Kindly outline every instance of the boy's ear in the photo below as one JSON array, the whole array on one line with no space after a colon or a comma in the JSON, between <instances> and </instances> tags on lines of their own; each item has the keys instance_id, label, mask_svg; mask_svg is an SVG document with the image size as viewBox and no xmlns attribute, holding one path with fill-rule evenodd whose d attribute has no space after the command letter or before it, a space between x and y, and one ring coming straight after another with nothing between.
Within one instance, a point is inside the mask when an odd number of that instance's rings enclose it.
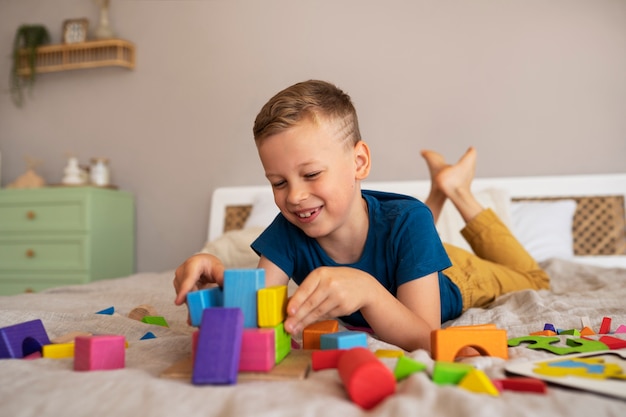
<instances>
[{"instance_id":1,"label":"boy's ear","mask_svg":"<svg viewBox=\"0 0 626 417\"><path fill-rule=\"evenodd\" d=\"M368 177L370 171L371 165L370 151L368 146L364 141L359 141L355 146L354 151L356 170L356 179L362 180Z\"/></svg>"}]
</instances>

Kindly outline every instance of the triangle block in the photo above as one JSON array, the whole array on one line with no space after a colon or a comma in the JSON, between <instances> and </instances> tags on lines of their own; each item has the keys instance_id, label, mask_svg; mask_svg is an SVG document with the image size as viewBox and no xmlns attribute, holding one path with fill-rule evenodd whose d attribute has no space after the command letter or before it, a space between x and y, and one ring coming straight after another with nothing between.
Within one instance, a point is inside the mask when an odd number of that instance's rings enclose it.
<instances>
[{"instance_id":1,"label":"triangle block","mask_svg":"<svg viewBox=\"0 0 626 417\"><path fill-rule=\"evenodd\" d=\"M477 369L473 369L469 372L468 372L458 385L458 386L468 390L472 392L479 393L485 393L494 396L499 396L499 391L483 371Z\"/></svg>"}]
</instances>

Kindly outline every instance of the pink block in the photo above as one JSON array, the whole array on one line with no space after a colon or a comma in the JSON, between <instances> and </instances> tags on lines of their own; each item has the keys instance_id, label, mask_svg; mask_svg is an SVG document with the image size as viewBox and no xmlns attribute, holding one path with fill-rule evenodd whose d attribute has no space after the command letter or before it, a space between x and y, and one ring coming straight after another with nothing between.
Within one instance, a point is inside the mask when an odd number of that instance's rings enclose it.
<instances>
[{"instance_id":1,"label":"pink block","mask_svg":"<svg viewBox=\"0 0 626 417\"><path fill-rule=\"evenodd\" d=\"M260 372L266 372L271 370L275 363L275 338L274 329L266 328L248 328L243 330L241 351L239 363L239 371Z\"/></svg>"},{"instance_id":2,"label":"pink block","mask_svg":"<svg viewBox=\"0 0 626 417\"><path fill-rule=\"evenodd\" d=\"M621 324L615 331L614 333L626 333L626 325Z\"/></svg>"},{"instance_id":3,"label":"pink block","mask_svg":"<svg viewBox=\"0 0 626 417\"><path fill-rule=\"evenodd\" d=\"M76 337L75 342L74 365L74 370L79 371L120 369L125 367L125 337L120 335L102 335L100 336L91 336L87 337L83 336Z\"/></svg>"}]
</instances>

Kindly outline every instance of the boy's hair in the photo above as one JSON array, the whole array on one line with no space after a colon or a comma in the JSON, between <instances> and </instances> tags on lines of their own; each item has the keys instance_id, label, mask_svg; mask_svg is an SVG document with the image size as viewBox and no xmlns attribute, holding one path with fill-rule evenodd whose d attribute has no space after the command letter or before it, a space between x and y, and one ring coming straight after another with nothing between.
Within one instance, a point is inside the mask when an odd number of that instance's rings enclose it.
<instances>
[{"instance_id":1,"label":"boy's hair","mask_svg":"<svg viewBox=\"0 0 626 417\"><path fill-rule=\"evenodd\" d=\"M279 92L266 103L256 117L253 129L254 137L257 144L262 140L268 137L282 132L294 126L302 120L308 118L317 124L322 118L336 124L338 137L345 141L347 146L353 146L361 140L356 111L351 101L350 96L334 85L324 81L310 80L295 84Z\"/></svg>"}]
</instances>

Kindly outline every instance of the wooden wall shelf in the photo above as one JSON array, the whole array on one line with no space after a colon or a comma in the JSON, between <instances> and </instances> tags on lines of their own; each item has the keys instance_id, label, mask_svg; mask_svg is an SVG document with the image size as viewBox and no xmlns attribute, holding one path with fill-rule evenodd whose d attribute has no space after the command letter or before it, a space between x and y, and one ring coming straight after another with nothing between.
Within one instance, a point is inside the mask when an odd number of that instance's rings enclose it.
<instances>
[{"instance_id":1,"label":"wooden wall shelf","mask_svg":"<svg viewBox=\"0 0 626 417\"><path fill-rule=\"evenodd\" d=\"M118 66L133 69L135 65L135 46L129 41L118 39L88 41L79 43L38 46L37 51L35 73L42 73L91 68L110 66ZM18 71L20 75L26 76L30 74L30 69L28 63L28 54L27 50L21 50Z\"/></svg>"}]
</instances>

